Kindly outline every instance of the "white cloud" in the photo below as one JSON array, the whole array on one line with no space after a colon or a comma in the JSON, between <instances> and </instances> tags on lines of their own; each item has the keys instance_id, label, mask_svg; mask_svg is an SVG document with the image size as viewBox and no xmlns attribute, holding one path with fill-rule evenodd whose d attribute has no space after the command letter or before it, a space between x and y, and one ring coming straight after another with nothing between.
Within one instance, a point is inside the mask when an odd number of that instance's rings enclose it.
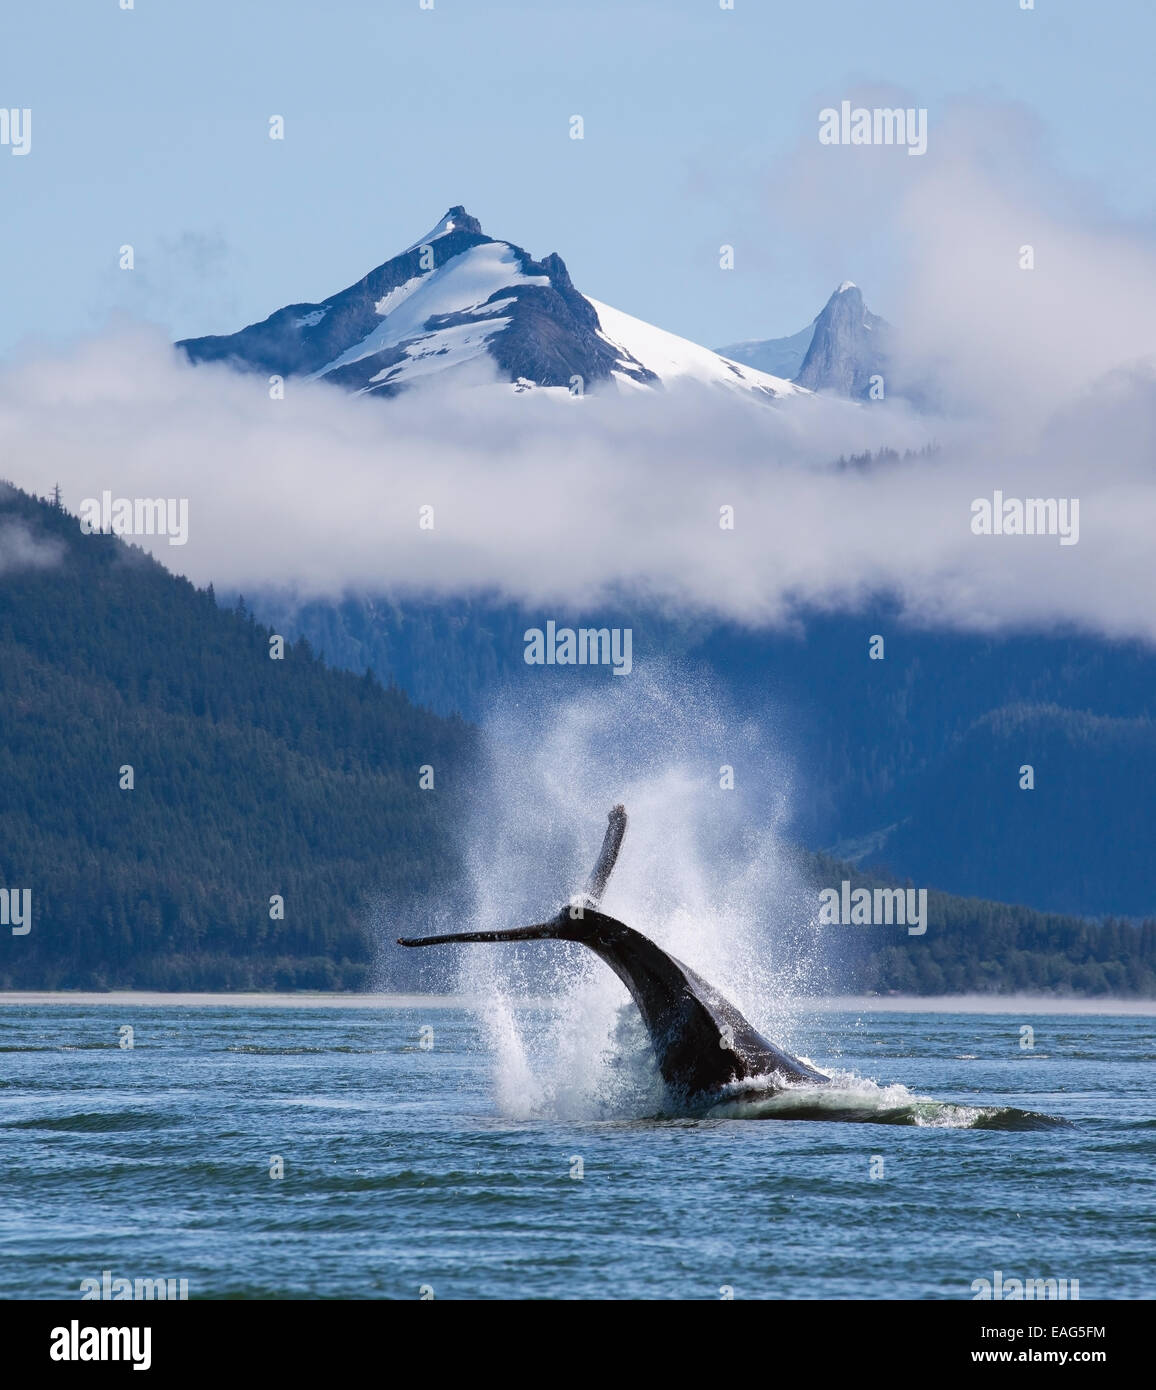
<instances>
[{"instance_id":1,"label":"white cloud","mask_svg":"<svg viewBox=\"0 0 1156 1390\"><path fill-rule=\"evenodd\" d=\"M34 536L24 524L18 521L0 520L0 576L24 570L50 568L58 564L65 548L52 538L48 540Z\"/></svg>"}]
</instances>

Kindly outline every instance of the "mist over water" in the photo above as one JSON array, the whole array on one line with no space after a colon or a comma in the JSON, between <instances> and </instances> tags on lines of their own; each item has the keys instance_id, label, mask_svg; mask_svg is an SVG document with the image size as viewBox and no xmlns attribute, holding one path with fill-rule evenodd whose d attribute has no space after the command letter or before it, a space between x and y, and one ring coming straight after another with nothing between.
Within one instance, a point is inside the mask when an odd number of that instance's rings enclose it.
<instances>
[{"instance_id":1,"label":"mist over water","mask_svg":"<svg viewBox=\"0 0 1156 1390\"><path fill-rule=\"evenodd\" d=\"M795 1037L798 998L818 988L816 906L793 855L780 836L794 796L788 764L762 718L758 723L727 708L703 678L671 665L606 680L534 710L512 703L498 706L487 723L488 776L468 834L474 930L503 929L547 920L582 889L598 854L611 806L623 802L629 817L627 833L601 908L647 935L721 990L766 1034L790 1049L806 1041ZM494 1056L495 1104L507 1117L589 1118L657 1114L663 1107L664 1090L640 1018L624 987L604 964L577 943L543 942L444 948L459 952L456 985L461 992L490 1000L483 1031ZM525 1009L527 995L551 1000L549 1008ZM734 789L720 786L726 767L733 769Z\"/></svg>"}]
</instances>

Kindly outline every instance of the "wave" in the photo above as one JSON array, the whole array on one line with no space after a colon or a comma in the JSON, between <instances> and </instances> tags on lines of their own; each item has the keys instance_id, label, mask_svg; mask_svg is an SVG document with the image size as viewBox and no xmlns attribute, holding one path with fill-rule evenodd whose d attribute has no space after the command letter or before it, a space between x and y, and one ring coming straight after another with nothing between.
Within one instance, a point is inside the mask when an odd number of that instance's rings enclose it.
<instances>
[{"instance_id":1,"label":"wave","mask_svg":"<svg viewBox=\"0 0 1156 1390\"><path fill-rule=\"evenodd\" d=\"M252 1044L232 1044L225 1047L224 1051L232 1053L275 1056L348 1054L379 1054L399 1049L381 1047L358 1047L346 1045L320 1045L316 1046L300 1045L277 1046ZM402 1047L401 1051L421 1050L417 1048Z\"/></svg>"},{"instance_id":2,"label":"wave","mask_svg":"<svg viewBox=\"0 0 1156 1390\"><path fill-rule=\"evenodd\" d=\"M709 1119L815 1120L924 1127L1024 1131L1072 1127L1066 1118L1014 1107L967 1105L916 1095L900 1084L884 1086L853 1074L836 1073L830 1085L784 1085L774 1077L734 1083L721 1099L710 1104L704 1112Z\"/></svg>"},{"instance_id":3,"label":"wave","mask_svg":"<svg viewBox=\"0 0 1156 1390\"><path fill-rule=\"evenodd\" d=\"M181 1122L179 1117L149 1111L102 1111L48 1116L3 1122L2 1128L18 1130L39 1130L69 1132L108 1132L129 1131L175 1125Z\"/></svg>"}]
</instances>

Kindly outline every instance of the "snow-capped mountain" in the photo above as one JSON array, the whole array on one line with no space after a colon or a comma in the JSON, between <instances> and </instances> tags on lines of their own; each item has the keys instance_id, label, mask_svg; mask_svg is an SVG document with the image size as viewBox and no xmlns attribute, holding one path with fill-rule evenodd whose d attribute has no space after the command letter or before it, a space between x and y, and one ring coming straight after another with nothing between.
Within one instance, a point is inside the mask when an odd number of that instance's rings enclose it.
<instances>
[{"instance_id":1,"label":"snow-capped mountain","mask_svg":"<svg viewBox=\"0 0 1156 1390\"><path fill-rule=\"evenodd\" d=\"M742 342L718 349L719 354L756 369L787 378L812 391L830 391L854 397L866 396L872 375L885 375L890 324L867 309L859 288L852 281L844 281L833 294L810 326L789 337Z\"/></svg>"},{"instance_id":2,"label":"snow-capped mountain","mask_svg":"<svg viewBox=\"0 0 1156 1390\"><path fill-rule=\"evenodd\" d=\"M574 288L562 259L554 253L537 262L516 244L487 237L476 218L457 205L424 237L370 272L364 279L319 304L293 304L232 335L187 339L178 344L194 362L223 361L242 370L326 380L355 391L394 394L420 379L488 357L501 379L520 390L533 386L581 390L612 383L623 389L658 389L685 378L768 399L799 393L799 388L780 378L749 368L585 297Z\"/></svg>"}]
</instances>

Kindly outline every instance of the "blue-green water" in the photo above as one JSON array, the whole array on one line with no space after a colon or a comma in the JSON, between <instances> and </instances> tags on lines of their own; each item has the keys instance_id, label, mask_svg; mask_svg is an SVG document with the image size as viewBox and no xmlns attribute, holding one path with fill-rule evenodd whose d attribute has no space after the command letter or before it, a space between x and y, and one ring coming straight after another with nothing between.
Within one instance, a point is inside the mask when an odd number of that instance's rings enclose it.
<instances>
[{"instance_id":1,"label":"blue-green water","mask_svg":"<svg viewBox=\"0 0 1156 1390\"><path fill-rule=\"evenodd\" d=\"M187 1278L190 1297L417 1298L425 1285L439 1298L718 1298L725 1285L739 1298L970 1298L975 1278L1078 1278L1081 1299L1156 1297L1156 1121L1153 1103L1156 1019L1132 1016L815 1013L795 1033L818 1063L833 1064L870 1081L845 1080L835 1110L860 1122L816 1118L815 1097L764 1108L773 1118L656 1118L630 1113L587 1121L504 1117L496 1094L494 1053L475 1016L461 1008L15 1006L0 1008L0 1293L5 1297L78 1298L82 1278ZM1034 1048L1020 1048L1020 1025L1034 1026ZM123 1024L134 1027L132 1050L118 1046ZM270 1177L273 1155L283 1159L284 1177Z\"/></svg>"}]
</instances>

